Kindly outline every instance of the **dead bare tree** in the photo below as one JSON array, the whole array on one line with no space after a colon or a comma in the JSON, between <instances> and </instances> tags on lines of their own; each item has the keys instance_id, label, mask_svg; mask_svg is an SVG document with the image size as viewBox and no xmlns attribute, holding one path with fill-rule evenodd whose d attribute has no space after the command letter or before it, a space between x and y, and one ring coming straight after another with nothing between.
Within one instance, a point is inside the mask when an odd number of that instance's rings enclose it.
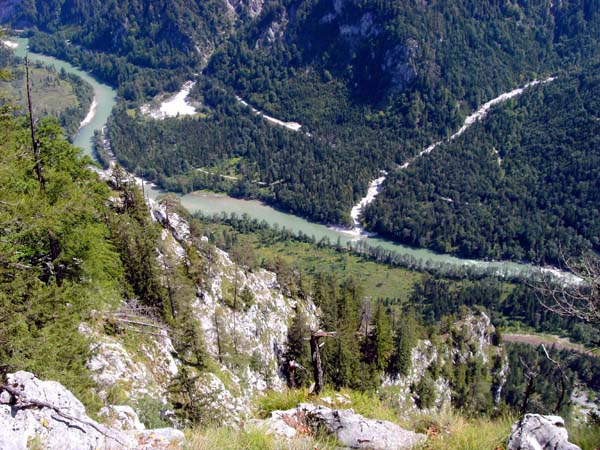
<instances>
[{"instance_id":1,"label":"dead bare tree","mask_svg":"<svg viewBox=\"0 0 600 450\"><path fill-rule=\"evenodd\" d=\"M27 56L25 57L26 79L26 86L29 117L29 122L35 165L35 171L42 190L45 190L45 179L43 175L42 163L41 158L40 143L36 136L35 129L35 122L33 112L31 93L32 88L31 83L29 69L29 61Z\"/></svg>"},{"instance_id":2,"label":"dead bare tree","mask_svg":"<svg viewBox=\"0 0 600 450\"><path fill-rule=\"evenodd\" d=\"M535 379L540 375L539 367L536 362L535 366L529 365L520 357L521 364L526 368L525 375L527 382L525 390L523 395L523 399L522 404L520 410L520 415L522 418L526 414L530 397L534 393L535 389Z\"/></svg>"},{"instance_id":3,"label":"dead bare tree","mask_svg":"<svg viewBox=\"0 0 600 450\"><path fill-rule=\"evenodd\" d=\"M600 257L589 252L581 258L576 260L572 258L565 259L564 264L567 270L575 276L572 280L561 280L554 277L547 277L534 285L542 305L549 310L561 316L574 317L593 324L600 324Z\"/></svg>"},{"instance_id":4,"label":"dead bare tree","mask_svg":"<svg viewBox=\"0 0 600 450\"><path fill-rule=\"evenodd\" d=\"M547 359L555 365L560 374L561 388L561 393L558 400L553 412L558 413L560 409L565 398L567 387L566 383L568 379L561 365L558 361L551 358L544 344L541 345Z\"/></svg>"},{"instance_id":5,"label":"dead bare tree","mask_svg":"<svg viewBox=\"0 0 600 450\"><path fill-rule=\"evenodd\" d=\"M314 379L315 383L313 392L317 395L321 392L324 386L324 376L320 352L321 347L325 343L319 343L319 339L326 337L335 337L337 332L327 332L320 330L318 330L311 332L310 342Z\"/></svg>"},{"instance_id":6,"label":"dead bare tree","mask_svg":"<svg viewBox=\"0 0 600 450\"><path fill-rule=\"evenodd\" d=\"M290 360L287 366L288 368L288 385L291 389L295 389L296 387L295 377L295 373L297 369L307 372L307 369L300 364L293 360Z\"/></svg>"}]
</instances>

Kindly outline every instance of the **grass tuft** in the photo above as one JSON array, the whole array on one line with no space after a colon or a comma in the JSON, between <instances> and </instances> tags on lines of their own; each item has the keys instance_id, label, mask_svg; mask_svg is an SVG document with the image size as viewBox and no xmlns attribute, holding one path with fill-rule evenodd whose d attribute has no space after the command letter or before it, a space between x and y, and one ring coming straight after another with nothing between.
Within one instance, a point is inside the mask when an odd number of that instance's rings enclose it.
<instances>
[{"instance_id":1,"label":"grass tuft","mask_svg":"<svg viewBox=\"0 0 600 450\"><path fill-rule=\"evenodd\" d=\"M257 398L258 416L261 418L268 418L271 414L271 412L278 410L287 410L295 407L300 403L304 403L311 402L307 389L300 389L294 390L290 389L282 392L273 391L269 391Z\"/></svg>"},{"instance_id":2,"label":"grass tuft","mask_svg":"<svg viewBox=\"0 0 600 450\"><path fill-rule=\"evenodd\" d=\"M417 423L417 431L428 433L428 439L419 450L503 450L510 433L511 426L514 421L512 417L506 416L495 419L468 419L452 413L446 413L434 418L414 418ZM423 428L423 424L427 424L427 429L418 429Z\"/></svg>"}]
</instances>

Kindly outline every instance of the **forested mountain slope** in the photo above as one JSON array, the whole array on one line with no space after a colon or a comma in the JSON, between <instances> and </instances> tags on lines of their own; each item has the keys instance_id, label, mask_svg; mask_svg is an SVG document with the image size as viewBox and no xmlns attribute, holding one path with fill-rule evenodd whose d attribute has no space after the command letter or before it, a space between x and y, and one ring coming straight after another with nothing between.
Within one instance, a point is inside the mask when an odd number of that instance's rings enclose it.
<instances>
[{"instance_id":1,"label":"forested mountain slope","mask_svg":"<svg viewBox=\"0 0 600 450\"><path fill-rule=\"evenodd\" d=\"M173 68L181 66L193 66L219 38L219 34L228 23L226 4L217 0L203 1L171 1L163 0L147 1L133 0L124 2L113 0L107 1L47 0L22 3L13 22L35 25L43 31L48 32L65 31L65 35L75 44L94 50L125 56L128 62L144 67L156 67Z\"/></svg>"},{"instance_id":2,"label":"forested mountain slope","mask_svg":"<svg viewBox=\"0 0 600 450\"><path fill-rule=\"evenodd\" d=\"M40 142L40 177L34 174L35 160L31 147L26 144L29 131L24 121L13 119L9 106L2 106L2 140L0 146L2 165L0 173L0 222L2 226L0 245L0 341L0 369L28 369L60 380L86 394L91 382L85 368L85 357L88 353L88 341L76 331L80 321L91 309L110 304L122 293L124 274L119 256L111 242L109 228L104 219L108 213L107 199L110 191L86 166L86 160L75 160L77 151L67 143L57 125L47 122L38 126L37 137Z\"/></svg>"},{"instance_id":3,"label":"forested mountain slope","mask_svg":"<svg viewBox=\"0 0 600 450\"><path fill-rule=\"evenodd\" d=\"M34 50L62 57L93 71L104 79L121 88L121 93L127 98L132 99L148 95L154 95L162 90L175 90L182 81L200 68L224 37L234 29L235 22L249 15L249 8L244 1L236 9L224 0L193 1L173 0L89 1L67 0L23 0L13 7L9 22L16 27L34 27L39 30L31 42Z\"/></svg>"},{"instance_id":4,"label":"forested mountain slope","mask_svg":"<svg viewBox=\"0 0 600 450\"><path fill-rule=\"evenodd\" d=\"M322 0L305 2L272 2L254 21L248 22L214 53L204 74L211 79L198 97L221 122L240 123L237 139L255 135L256 152L248 145L228 145L228 139L211 151L206 165L200 162L194 149L196 141L185 139L186 133L173 134L171 124L164 127L169 138L152 140L152 151L138 160L130 149L143 140L129 134L116 152L130 161L137 160L167 187L209 187L217 181L200 180L192 169L236 157L241 179L277 184L268 189L249 186L218 186L236 195L257 196L297 213L325 222L348 223L350 206L365 193L368 179L376 177L379 170L393 168L432 142L458 129L467 113L491 98L541 76L585 64L598 58L600 21L594 2L572 1L552 5L547 2L406 2L398 3L367 1L363 2ZM247 124L243 116L252 112L235 106L234 92L252 105L280 119L300 123L304 132L264 131L265 124ZM180 126L204 128L225 138L225 133L208 120ZM186 163L163 164L173 158ZM121 123L131 122L131 118L123 117ZM285 143L278 135L287 134ZM128 130L141 124L130 124Z\"/></svg>"},{"instance_id":5,"label":"forested mountain slope","mask_svg":"<svg viewBox=\"0 0 600 450\"><path fill-rule=\"evenodd\" d=\"M576 254L587 248L598 250L600 185L598 174L600 167L600 78L597 65L584 72L562 76L551 83L532 89L513 101L498 107L483 121L475 125L460 137L439 147L404 170L396 170L389 177L381 194L367 210L366 218L372 229L410 244L477 258L518 259L555 263L566 255Z\"/></svg>"},{"instance_id":6,"label":"forested mountain slope","mask_svg":"<svg viewBox=\"0 0 600 450\"><path fill-rule=\"evenodd\" d=\"M39 143L39 158L31 145L29 123L16 117L9 102L0 109L0 161L0 377L15 370L30 370L44 378L58 379L74 390L94 413L100 406L133 408L147 426L164 427L168 416L178 427L197 427L194 433L217 434L224 424L239 424L243 434L252 405L264 414L291 402L337 402L392 421L421 420L423 412L436 417L441 408L457 408L464 413L488 417L498 404L510 409L522 404L522 372L516 371L507 385L507 359L539 361L540 353L529 348L506 354L499 331L492 325L516 316L515 320L574 330L578 325L545 313L534 298L496 280L466 281L441 280L402 271L400 287L390 279L383 282L403 297L411 291L410 301L376 298L345 270L350 259L366 263L341 247L304 246L303 266L317 259L336 261L330 269L308 274L272 251L283 241L287 252L299 244L285 230L262 228L270 254L261 253L222 217L202 221L191 218L172 195L147 204L123 171L116 167L106 184L67 141L54 121L38 121L35 130ZM318 327L335 333L320 346L327 389L344 390L328 397L308 396L305 387L311 383L309 371L293 370L297 363L310 368L309 334ZM598 360L561 355L568 381L565 393L569 397L576 379L589 389L597 389ZM545 411L557 401L558 371L543 358L534 408ZM259 228L244 219L237 219L239 229ZM226 442L217 448L241 448L237 443ZM567 413L571 405L564 403L560 413ZM285 380L298 389L285 389ZM440 448L453 448L440 439Z\"/></svg>"},{"instance_id":7,"label":"forested mountain slope","mask_svg":"<svg viewBox=\"0 0 600 450\"><path fill-rule=\"evenodd\" d=\"M599 61L600 7L594 0L477 2L471 0L394 2L337 0L283 1L226 3L222 2L140 1L92 3L57 1L51 9L48 3L29 0L17 5L12 23L35 23L43 31L32 36L33 48L77 62L118 86L124 100L116 112L110 133L118 159L131 170L136 169L164 187L184 191L201 188L217 189L238 196L259 198L292 212L323 222L350 224L349 210L365 193L369 180L378 176L380 170L391 170L430 144L454 133L473 109L501 93L543 76L580 70ZM370 212L371 227L403 241L473 256L545 259L527 243L513 244L523 238L509 233L515 226L503 227L504 248L482 249L484 244L459 245L456 238L444 236L431 245L429 236L404 237L389 223L402 212L389 201L379 218ZM139 102L164 91L178 91L183 80L198 79L193 98L202 105L196 118L159 122L136 113ZM236 95L276 118L302 124L299 133L275 128L236 100ZM206 172L218 173L226 165L236 180L208 176ZM561 233L574 242L578 240L567 224ZM541 212L538 224L554 226ZM202 74L198 74L207 56L211 55Z\"/></svg>"}]
</instances>

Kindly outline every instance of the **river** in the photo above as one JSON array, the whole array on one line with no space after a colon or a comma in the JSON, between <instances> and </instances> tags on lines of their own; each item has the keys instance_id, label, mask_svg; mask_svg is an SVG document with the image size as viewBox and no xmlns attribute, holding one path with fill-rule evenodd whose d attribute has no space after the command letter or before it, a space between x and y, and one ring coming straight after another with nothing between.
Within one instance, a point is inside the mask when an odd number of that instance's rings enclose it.
<instances>
[{"instance_id":1,"label":"river","mask_svg":"<svg viewBox=\"0 0 600 450\"><path fill-rule=\"evenodd\" d=\"M229 213L246 214L252 218L263 220L272 225L278 225L296 233L301 232L318 240L327 237L333 244L339 240L344 246L349 242L356 242L356 237L344 232L329 228L325 225L311 222L299 217L279 211L267 205L257 201L236 199L223 195L197 192L181 196L181 204L192 212L201 211L206 214L225 212ZM372 247L381 247L422 261L431 267L446 265L468 267L472 270L497 274L501 276L526 276L540 273L540 267L505 261L483 261L463 259L448 255L435 253L425 249L410 248L382 238L364 236L360 238ZM92 156L92 138L95 130L100 130L105 126L116 100L116 91L108 85L100 82L90 74L75 67L67 62L48 56L29 52L29 60L42 62L59 70L63 69L82 78L93 87L96 102L94 115L90 114L74 139L74 144L83 149L85 154ZM19 46L14 50L17 55L23 57L27 51L27 38L10 38L11 42L16 42ZM146 186L146 194L151 198L155 198L162 193L159 190ZM569 276L549 269L542 269L563 278Z\"/></svg>"},{"instance_id":2,"label":"river","mask_svg":"<svg viewBox=\"0 0 600 450\"><path fill-rule=\"evenodd\" d=\"M74 139L74 145L83 149L86 154L92 156L92 139L95 131L100 130L105 126L107 121L116 102L116 91L109 86L100 82L90 74L75 67L69 63L52 57L35 53L29 53L29 60L40 62L53 67L58 71L62 69L83 79L93 87L95 102L96 103L92 117L88 116L85 121L86 122L79 130ZM10 41L18 44L14 51L17 56L24 57L27 53L28 40L24 38L19 38L11 37Z\"/></svg>"}]
</instances>

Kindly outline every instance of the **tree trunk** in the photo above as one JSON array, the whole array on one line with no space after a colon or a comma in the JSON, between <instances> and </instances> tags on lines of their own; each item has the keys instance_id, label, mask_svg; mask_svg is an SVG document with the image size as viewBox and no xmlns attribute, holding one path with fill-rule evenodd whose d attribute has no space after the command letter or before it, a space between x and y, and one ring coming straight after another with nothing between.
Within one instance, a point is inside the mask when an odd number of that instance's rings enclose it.
<instances>
[{"instance_id":1,"label":"tree trunk","mask_svg":"<svg viewBox=\"0 0 600 450\"><path fill-rule=\"evenodd\" d=\"M310 339L310 343L312 359L313 371L315 384L314 393L318 395L322 391L324 383L323 380L323 371L318 340L319 336L312 334Z\"/></svg>"},{"instance_id":2,"label":"tree trunk","mask_svg":"<svg viewBox=\"0 0 600 450\"><path fill-rule=\"evenodd\" d=\"M29 71L29 64L28 57L25 58L26 74L26 86L28 106L29 116L29 121L32 143L36 175L40 184L42 191L45 191L45 179L43 174L40 150L40 144L35 135L35 127L31 94L31 85Z\"/></svg>"}]
</instances>

